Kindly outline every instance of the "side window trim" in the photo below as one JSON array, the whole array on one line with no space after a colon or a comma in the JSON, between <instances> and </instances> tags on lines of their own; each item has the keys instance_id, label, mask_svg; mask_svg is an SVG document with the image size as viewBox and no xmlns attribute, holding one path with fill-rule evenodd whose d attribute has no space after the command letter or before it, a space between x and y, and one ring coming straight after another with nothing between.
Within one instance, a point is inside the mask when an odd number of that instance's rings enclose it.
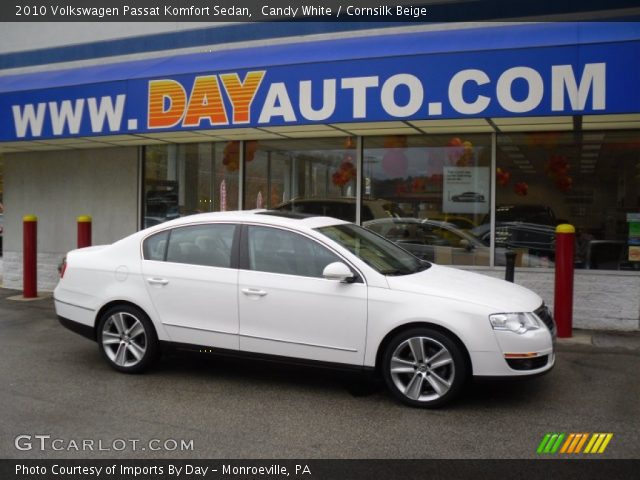
<instances>
[{"instance_id":1,"label":"side window trim","mask_svg":"<svg viewBox=\"0 0 640 480\"><path fill-rule=\"evenodd\" d=\"M168 233L166 241L164 248L163 258L162 260L163 262L167 262L167 258L169 247L171 240L172 233L174 229L172 228L168 230Z\"/></svg>"},{"instance_id":2,"label":"side window trim","mask_svg":"<svg viewBox=\"0 0 640 480\"><path fill-rule=\"evenodd\" d=\"M241 244L243 225L238 223L232 223L235 229L232 241L231 252L230 264L230 268L235 269L239 269L241 262Z\"/></svg>"},{"instance_id":3,"label":"side window trim","mask_svg":"<svg viewBox=\"0 0 640 480\"><path fill-rule=\"evenodd\" d=\"M249 265L249 257L248 234L248 224L242 224L240 229L241 231L239 241L239 259L238 268L241 270L250 270Z\"/></svg>"}]
</instances>

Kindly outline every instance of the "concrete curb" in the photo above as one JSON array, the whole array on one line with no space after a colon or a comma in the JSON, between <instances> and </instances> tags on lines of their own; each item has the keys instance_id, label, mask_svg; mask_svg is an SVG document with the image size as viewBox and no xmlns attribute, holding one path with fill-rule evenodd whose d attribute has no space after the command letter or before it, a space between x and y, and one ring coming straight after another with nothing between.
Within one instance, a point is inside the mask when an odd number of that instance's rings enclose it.
<instances>
[{"instance_id":1,"label":"concrete curb","mask_svg":"<svg viewBox=\"0 0 640 480\"><path fill-rule=\"evenodd\" d=\"M617 349L632 350L640 352L640 332L624 332L593 330L574 330L571 338L557 338L557 345L560 347L575 347L579 346L605 348L608 349Z\"/></svg>"},{"instance_id":2,"label":"concrete curb","mask_svg":"<svg viewBox=\"0 0 640 480\"><path fill-rule=\"evenodd\" d=\"M52 294L48 293L44 293L46 294L38 294L38 297L26 298L22 295L18 295L6 297L6 299L11 301L26 302L31 302L45 299L52 298Z\"/></svg>"}]
</instances>

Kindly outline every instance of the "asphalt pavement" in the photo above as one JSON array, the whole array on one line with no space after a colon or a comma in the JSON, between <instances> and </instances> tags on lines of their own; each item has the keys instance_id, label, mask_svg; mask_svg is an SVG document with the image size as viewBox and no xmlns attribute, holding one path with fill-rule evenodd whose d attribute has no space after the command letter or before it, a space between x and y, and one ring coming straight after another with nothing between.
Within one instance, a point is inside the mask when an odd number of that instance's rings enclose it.
<instances>
[{"instance_id":1,"label":"asphalt pavement","mask_svg":"<svg viewBox=\"0 0 640 480\"><path fill-rule=\"evenodd\" d=\"M111 369L101 357L96 344L61 327L55 316L51 297L27 302L7 300L20 292L0 290L0 458L476 458L537 458L536 449L547 432L609 432L614 436L601 458L640 458L640 333L576 332L574 339L559 341L556 368L546 376L526 381L477 383L470 385L461 399L449 407L430 411L409 408L396 403L379 382L346 373L184 353L167 354L151 372L141 375L123 375ZM83 448L87 441L93 443L93 449Z\"/></svg>"}]
</instances>

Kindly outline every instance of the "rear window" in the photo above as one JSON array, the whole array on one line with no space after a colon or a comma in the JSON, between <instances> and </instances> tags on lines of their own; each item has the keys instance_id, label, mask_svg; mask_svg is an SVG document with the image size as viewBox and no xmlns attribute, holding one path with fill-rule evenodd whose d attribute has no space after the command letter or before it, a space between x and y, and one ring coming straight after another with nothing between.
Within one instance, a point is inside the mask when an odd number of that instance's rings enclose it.
<instances>
[{"instance_id":1,"label":"rear window","mask_svg":"<svg viewBox=\"0 0 640 480\"><path fill-rule=\"evenodd\" d=\"M236 226L231 224L211 224L207 225L196 225L180 227L158 233L147 238L143 243L143 254L145 260L164 261L168 262L227 268L231 267L231 254L234 235Z\"/></svg>"}]
</instances>

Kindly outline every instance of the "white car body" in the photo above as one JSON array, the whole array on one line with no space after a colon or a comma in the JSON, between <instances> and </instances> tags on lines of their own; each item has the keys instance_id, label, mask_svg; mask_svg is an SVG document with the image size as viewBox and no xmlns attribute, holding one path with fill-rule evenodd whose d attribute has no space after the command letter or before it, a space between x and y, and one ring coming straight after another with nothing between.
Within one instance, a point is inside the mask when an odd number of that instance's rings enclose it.
<instances>
[{"instance_id":1,"label":"white car body","mask_svg":"<svg viewBox=\"0 0 640 480\"><path fill-rule=\"evenodd\" d=\"M348 223L333 218L317 217L297 219L244 211L193 215L161 224L136 233L111 245L91 247L72 251L66 256L66 270L54 293L56 312L66 326L95 339L101 312L111 305L126 302L140 308L151 320L159 341L231 351L308 360L368 369L378 367L385 342L400 329L421 326L435 327L463 345L469 361L469 372L474 376L513 377L542 373L552 368L554 360L552 331L545 326L521 333L493 329L489 315L512 312L533 312L542 306L542 299L530 290L498 279L438 265L414 274L398 276L383 275L345 248L319 232L317 228ZM347 283L330 279L273 273L237 268L222 268L143 259L142 241L158 232L182 226L212 223L265 226L295 232L317 242L335 254L361 278L361 282ZM521 370L510 368L504 355L548 358L540 368Z\"/></svg>"}]
</instances>

